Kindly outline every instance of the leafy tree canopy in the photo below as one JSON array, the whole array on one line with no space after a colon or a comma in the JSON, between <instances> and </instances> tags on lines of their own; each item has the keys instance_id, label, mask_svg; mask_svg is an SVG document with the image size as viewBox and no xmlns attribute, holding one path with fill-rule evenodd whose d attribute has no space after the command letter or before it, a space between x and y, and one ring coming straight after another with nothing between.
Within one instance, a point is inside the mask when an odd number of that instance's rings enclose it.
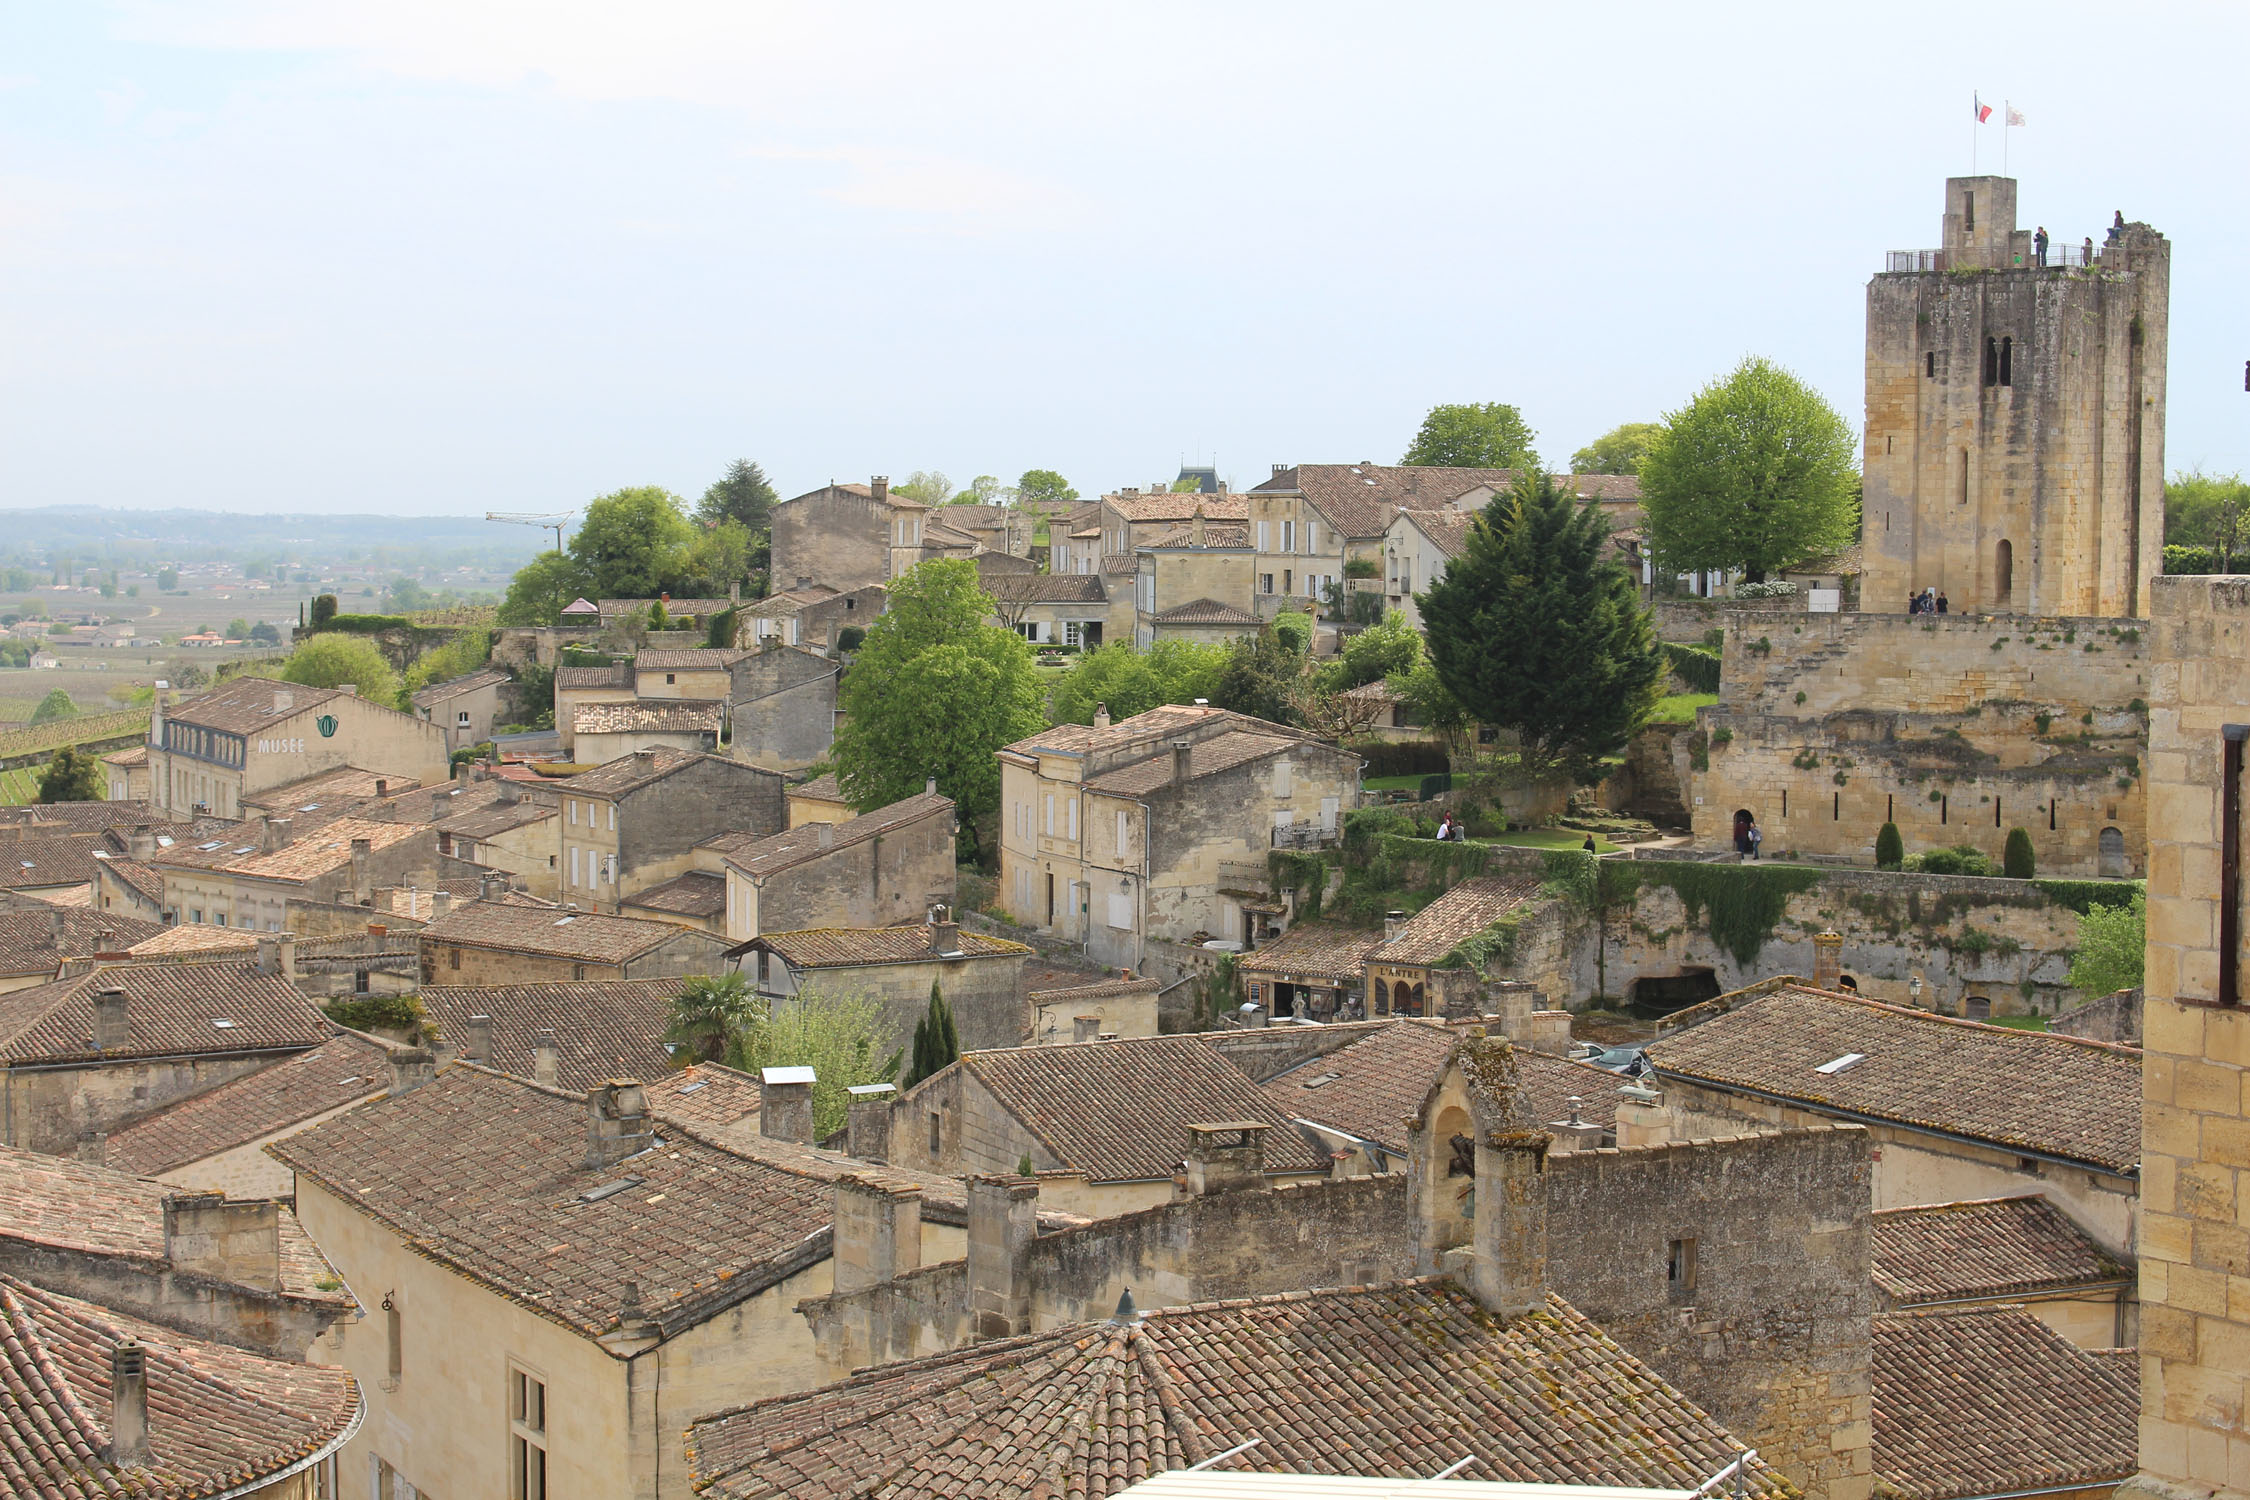
<instances>
[{"instance_id":1,"label":"leafy tree canopy","mask_svg":"<svg viewBox=\"0 0 2250 1500\"><path fill-rule=\"evenodd\" d=\"M1138 652L1128 641L1113 642L1081 655L1051 694L1051 715L1055 723L1092 724L1096 706L1106 705L1114 721L1169 704L1188 704L1199 698L1212 698L1229 655L1227 646L1168 637L1154 642L1146 652Z\"/></svg>"},{"instance_id":2,"label":"leafy tree canopy","mask_svg":"<svg viewBox=\"0 0 2250 1500\"><path fill-rule=\"evenodd\" d=\"M78 707L68 693L59 687L49 691L35 708L31 721L34 725L75 717L79 712Z\"/></svg>"},{"instance_id":3,"label":"leafy tree canopy","mask_svg":"<svg viewBox=\"0 0 2250 1500\"><path fill-rule=\"evenodd\" d=\"M264 645L277 645L280 641L279 629L270 622L260 621L253 625L249 632L249 640Z\"/></svg>"},{"instance_id":4,"label":"leafy tree canopy","mask_svg":"<svg viewBox=\"0 0 2250 1500\"><path fill-rule=\"evenodd\" d=\"M778 501L777 492L759 465L746 459L736 459L724 476L707 488L697 506L696 519L710 525L730 521L750 532L769 526L771 509Z\"/></svg>"},{"instance_id":5,"label":"leafy tree canopy","mask_svg":"<svg viewBox=\"0 0 2250 1500\"><path fill-rule=\"evenodd\" d=\"M977 475L966 487L949 497L946 503L956 505L1006 505L1013 497L1013 493L997 475Z\"/></svg>"},{"instance_id":6,"label":"leafy tree canopy","mask_svg":"<svg viewBox=\"0 0 2250 1500\"><path fill-rule=\"evenodd\" d=\"M2068 977L2069 985L2091 999L2142 985L2144 972L2146 908L2146 891L2136 891L2127 904L2090 906L2078 921L2077 948Z\"/></svg>"},{"instance_id":7,"label":"leafy tree canopy","mask_svg":"<svg viewBox=\"0 0 2250 1500\"><path fill-rule=\"evenodd\" d=\"M581 573L575 560L566 554L549 552L540 554L516 572L498 609L497 622L503 625L553 624L558 620L561 610L580 594Z\"/></svg>"},{"instance_id":8,"label":"leafy tree canopy","mask_svg":"<svg viewBox=\"0 0 2250 1500\"><path fill-rule=\"evenodd\" d=\"M2211 547L2225 553L2229 563L2250 550L2250 487L2239 475L2209 475L2197 470L2173 476L2165 486L2165 539L2168 544Z\"/></svg>"},{"instance_id":9,"label":"leafy tree canopy","mask_svg":"<svg viewBox=\"0 0 2250 1500\"><path fill-rule=\"evenodd\" d=\"M93 752L73 746L66 746L56 752L38 779L37 801L43 804L100 801L106 794L101 762Z\"/></svg>"},{"instance_id":10,"label":"leafy tree canopy","mask_svg":"<svg viewBox=\"0 0 2250 1500\"><path fill-rule=\"evenodd\" d=\"M1029 469L1021 475L1016 486L1019 499L1022 503L1059 504L1071 504L1079 500L1079 494L1059 472L1043 469Z\"/></svg>"},{"instance_id":11,"label":"leafy tree canopy","mask_svg":"<svg viewBox=\"0 0 2250 1500\"><path fill-rule=\"evenodd\" d=\"M1566 776L1586 784L1600 777L1602 759L1617 754L1652 713L1669 670L1632 580L1613 555L1606 522L1593 501L1577 507L1535 464L1527 465L1511 489L1490 502L1446 573L1419 598L1429 653L1444 684L1466 713L1484 723L1515 731L1525 772L1539 778Z\"/></svg>"},{"instance_id":12,"label":"leafy tree canopy","mask_svg":"<svg viewBox=\"0 0 2250 1500\"><path fill-rule=\"evenodd\" d=\"M570 543L569 555L577 565L582 586L577 590L591 598L637 598L666 592L686 575L695 538L678 497L658 487L646 486L618 491L590 502Z\"/></svg>"},{"instance_id":13,"label":"leafy tree canopy","mask_svg":"<svg viewBox=\"0 0 2250 1500\"><path fill-rule=\"evenodd\" d=\"M1401 463L1408 465L1520 468L1537 463L1533 448L1536 436L1515 406L1499 403L1477 404L1441 404L1430 409Z\"/></svg>"},{"instance_id":14,"label":"leafy tree canopy","mask_svg":"<svg viewBox=\"0 0 2250 1500\"><path fill-rule=\"evenodd\" d=\"M1380 622L1350 638L1338 658L1319 669L1320 687L1324 692L1341 692L1380 680L1411 674L1423 658L1422 635L1397 611L1388 612Z\"/></svg>"},{"instance_id":15,"label":"leafy tree canopy","mask_svg":"<svg viewBox=\"0 0 2250 1500\"><path fill-rule=\"evenodd\" d=\"M1783 567L1839 551L1858 534L1853 428L1814 390L1778 365L1754 356L1666 417L1666 428L1644 457L1640 470L1646 539L1658 566L1668 571L1739 568L1754 582Z\"/></svg>"},{"instance_id":16,"label":"leafy tree canopy","mask_svg":"<svg viewBox=\"0 0 2250 1500\"><path fill-rule=\"evenodd\" d=\"M226 638L232 640L246 639L250 634L251 626L247 618L237 617L228 622L223 632Z\"/></svg>"},{"instance_id":17,"label":"leafy tree canopy","mask_svg":"<svg viewBox=\"0 0 2250 1500\"><path fill-rule=\"evenodd\" d=\"M492 638L487 631L468 631L425 653L412 664L405 676L404 692L408 697L428 685L468 674L481 668L490 654Z\"/></svg>"},{"instance_id":18,"label":"leafy tree canopy","mask_svg":"<svg viewBox=\"0 0 2250 1500\"><path fill-rule=\"evenodd\" d=\"M954 485L942 471L916 470L892 487L893 493L932 507L944 505L954 492Z\"/></svg>"},{"instance_id":19,"label":"leafy tree canopy","mask_svg":"<svg viewBox=\"0 0 2250 1500\"><path fill-rule=\"evenodd\" d=\"M1638 473L1641 462L1649 448L1663 429L1660 423L1637 422L1622 424L1575 453L1570 465L1572 473L1631 475Z\"/></svg>"},{"instance_id":20,"label":"leafy tree canopy","mask_svg":"<svg viewBox=\"0 0 2250 1500\"><path fill-rule=\"evenodd\" d=\"M881 1002L868 996L808 989L787 1000L769 1002L757 996L754 1017L728 1051L728 1064L752 1073L769 1066L810 1066L816 1071L812 1092L816 1140L834 1133L848 1123L849 1087L895 1080L902 1057L896 1048L883 1053L888 1031Z\"/></svg>"},{"instance_id":21,"label":"leafy tree canopy","mask_svg":"<svg viewBox=\"0 0 2250 1500\"><path fill-rule=\"evenodd\" d=\"M332 688L351 683L368 700L392 708L400 703L400 678L378 647L364 636L339 633L321 633L313 636L297 647L281 667L281 679L311 687Z\"/></svg>"},{"instance_id":22,"label":"leafy tree canopy","mask_svg":"<svg viewBox=\"0 0 2250 1500\"><path fill-rule=\"evenodd\" d=\"M919 793L928 776L959 806L963 829L974 844L976 821L997 812L999 798L998 749L1043 728L1042 695L1031 649L1016 632L985 622L995 606L966 559L936 559L916 565L891 584L886 611L873 623L839 690L845 718L832 747L840 785L854 808L863 812Z\"/></svg>"},{"instance_id":23,"label":"leafy tree canopy","mask_svg":"<svg viewBox=\"0 0 2250 1500\"><path fill-rule=\"evenodd\" d=\"M1232 645L1213 692L1209 695L1214 706L1273 722L1292 725L1296 720L1295 695L1304 671L1304 658L1285 644L1272 624L1262 625L1256 634L1238 638Z\"/></svg>"}]
</instances>

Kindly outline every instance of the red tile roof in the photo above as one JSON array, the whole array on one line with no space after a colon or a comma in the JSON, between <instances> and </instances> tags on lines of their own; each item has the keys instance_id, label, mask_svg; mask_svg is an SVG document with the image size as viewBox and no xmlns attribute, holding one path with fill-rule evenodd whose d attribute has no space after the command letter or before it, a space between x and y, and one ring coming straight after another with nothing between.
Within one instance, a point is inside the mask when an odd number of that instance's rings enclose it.
<instances>
[{"instance_id":1,"label":"red tile roof","mask_svg":"<svg viewBox=\"0 0 2250 1500\"><path fill-rule=\"evenodd\" d=\"M512 680L508 672L495 668L486 668L430 685L414 693L411 700L416 707L429 707L482 689L499 686Z\"/></svg>"},{"instance_id":2,"label":"red tile roof","mask_svg":"<svg viewBox=\"0 0 2250 1500\"><path fill-rule=\"evenodd\" d=\"M1481 876L1462 881L1406 922L1391 939L1369 952L1370 961L1379 964L1436 965L1451 957L1460 944L1538 897L1541 882L1535 879Z\"/></svg>"},{"instance_id":3,"label":"red tile roof","mask_svg":"<svg viewBox=\"0 0 2250 1500\"><path fill-rule=\"evenodd\" d=\"M1877 1288L1899 1305L2021 1295L2125 1280L2131 1274L2042 1196L2026 1195L1878 1211L1870 1224L1873 1272Z\"/></svg>"},{"instance_id":4,"label":"red tile roof","mask_svg":"<svg viewBox=\"0 0 2250 1500\"><path fill-rule=\"evenodd\" d=\"M932 928L927 924L906 924L887 928L823 928L767 933L751 940L757 947L780 955L793 969L865 966L933 961ZM968 958L1005 957L1029 954L1032 950L1026 945L965 930L956 932L957 953Z\"/></svg>"},{"instance_id":5,"label":"red tile roof","mask_svg":"<svg viewBox=\"0 0 2250 1500\"><path fill-rule=\"evenodd\" d=\"M1280 938L1238 959L1237 972L1246 975L1301 975L1357 986L1363 978L1365 961L1370 951L1383 942L1381 933L1317 922L1294 925Z\"/></svg>"},{"instance_id":6,"label":"red tile roof","mask_svg":"<svg viewBox=\"0 0 2250 1500\"><path fill-rule=\"evenodd\" d=\"M272 1135L329 1110L384 1092L390 1081L389 1053L380 1044L354 1034L341 1034L309 1050L172 1105L108 1137L103 1161L117 1170L152 1177Z\"/></svg>"},{"instance_id":7,"label":"red tile roof","mask_svg":"<svg viewBox=\"0 0 2250 1500\"><path fill-rule=\"evenodd\" d=\"M726 863L758 882L777 872L794 868L932 816L953 816L953 800L936 793L921 793L862 815L835 824L802 824L789 830L760 837L743 834L726 834L702 846L723 848ZM790 789L791 796L810 794L811 784ZM824 827L831 841L824 847L819 840Z\"/></svg>"},{"instance_id":8,"label":"red tile roof","mask_svg":"<svg viewBox=\"0 0 2250 1500\"><path fill-rule=\"evenodd\" d=\"M1262 622L1255 614L1238 606L1207 598L1199 598L1161 611L1151 618L1157 626L1237 626L1253 630Z\"/></svg>"},{"instance_id":9,"label":"red tile roof","mask_svg":"<svg viewBox=\"0 0 2250 1500\"><path fill-rule=\"evenodd\" d=\"M700 1133L723 1140L724 1133L742 1125L762 1110L762 1091L759 1081L750 1075L718 1063L705 1062L674 1070L646 1083L649 1108L659 1119L675 1122Z\"/></svg>"},{"instance_id":10,"label":"red tile roof","mask_svg":"<svg viewBox=\"0 0 2250 1500\"><path fill-rule=\"evenodd\" d=\"M0 1404L0 1491L29 1500L69 1500L97 1496L183 1497L233 1493L340 1446L363 1409L353 1376L340 1368L272 1359L187 1335L8 1276L0 1276L0 1375L9 1395ZM143 1346L149 1401L149 1458L145 1465L120 1469L109 1460L112 1366L115 1349L128 1339Z\"/></svg>"},{"instance_id":11,"label":"red tile roof","mask_svg":"<svg viewBox=\"0 0 2250 1500\"><path fill-rule=\"evenodd\" d=\"M246 734L346 696L340 690L317 688L278 680L249 676L232 680L205 693L167 708L164 715L169 721L241 734Z\"/></svg>"},{"instance_id":12,"label":"red tile roof","mask_svg":"<svg viewBox=\"0 0 2250 1500\"><path fill-rule=\"evenodd\" d=\"M1724 996L1675 1017L1709 1017L1652 1043L1645 1054L1661 1075L1719 1088L1747 1090L1860 1119L1890 1122L2088 1164L2119 1175L2136 1175L2141 1151L2141 1052L2129 1047L1963 1021L1791 984L1740 997ZM1853 1053L1865 1059L1828 1075L1815 1070Z\"/></svg>"},{"instance_id":13,"label":"red tile roof","mask_svg":"<svg viewBox=\"0 0 2250 1500\"><path fill-rule=\"evenodd\" d=\"M1194 780L1226 772L1261 759L1304 749L1306 741L1241 731L1233 731L1194 743L1188 754L1187 778ZM1137 797L1157 793L1173 783L1173 756L1165 750L1135 763L1107 773L1086 783L1088 789L1116 796Z\"/></svg>"},{"instance_id":14,"label":"red tile roof","mask_svg":"<svg viewBox=\"0 0 2250 1500\"><path fill-rule=\"evenodd\" d=\"M1459 557L1465 545L1467 536L1479 517L1480 512L1452 510L1402 510L1398 514L1420 530L1448 557Z\"/></svg>"},{"instance_id":15,"label":"red tile roof","mask_svg":"<svg viewBox=\"0 0 2250 1500\"><path fill-rule=\"evenodd\" d=\"M526 1079L535 1078L537 1033L552 1029L557 1042L557 1085L577 1093L611 1077L659 1078L674 1067L672 1055L662 1044L671 1002L684 987L681 978L627 980L559 981L493 986L430 985L418 991L425 1008L447 1042L457 1049L467 1042L469 1017L482 1014L492 1021L491 1055L486 1061L493 1069Z\"/></svg>"},{"instance_id":16,"label":"red tile roof","mask_svg":"<svg viewBox=\"0 0 2250 1500\"><path fill-rule=\"evenodd\" d=\"M1873 1319L1873 1460L1878 1487L1907 1500L1947 1500L2116 1483L2137 1472L2140 1399L2137 1362L2104 1357L2077 1348L2020 1307L2004 1306L1882 1314Z\"/></svg>"},{"instance_id":17,"label":"red tile roof","mask_svg":"<svg viewBox=\"0 0 2250 1500\"><path fill-rule=\"evenodd\" d=\"M292 983L247 963L214 962L191 964L121 964L74 978L0 995L0 1063L43 1063L200 1055L312 1048L327 1038L334 1029ZM127 993L128 1040L121 1046L99 1051L93 1046L95 995L111 987Z\"/></svg>"},{"instance_id":18,"label":"red tile roof","mask_svg":"<svg viewBox=\"0 0 2250 1500\"><path fill-rule=\"evenodd\" d=\"M423 928L420 936L427 942L515 951L582 962L623 963L693 932L676 924L496 900L480 900L460 905Z\"/></svg>"},{"instance_id":19,"label":"red tile roof","mask_svg":"<svg viewBox=\"0 0 2250 1500\"><path fill-rule=\"evenodd\" d=\"M673 699L637 699L623 702L580 703L574 706L571 714L573 733L586 735L626 732L668 733L717 733L723 725L724 705L716 701Z\"/></svg>"},{"instance_id":20,"label":"red tile roof","mask_svg":"<svg viewBox=\"0 0 2250 1500\"><path fill-rule=\"evenodd\" d=\"M1240 493L1220 494L1153 491L1133 494L1117 493L1103 496L1101 503L1130 523L1187 522L1200 507L1207 520L1245 521L1249 514L1248 500Z\"/></svg>"},{"instance_id":21,"label":"red tile roof","mask_svg":"<svg viewBox=\"0 0 2250 1500\"><path fill-rule=\"evenodd\" d=\"M620 907L692 919L707 919L724 914L726 902L725 876L709 871L688 871L669 880L620 898Z\"/></svg>"},{"instance_id":22,"label":"red tile roof","mask_svg":"<svg viewBox=\"0 0 2250 1500\"><path fill-rule=\"evenodd\" d=\"M1054 753L1078 753L1127 747L1137 741L1148 740L1153 754L1157 742L1169 734L1182 733L1218 720L1233 720L1244 726L1262 726L1287 734L1285 728L1209 706L1164 705L1114 722L1106 729L1071 723L1054 725L1004 748L1021 754Z\"/></svg>"},{"instance_id":23,"label":"red tile roof","mask_svg":"<svg viewBox=\"0 0 2250 1500\"><path fill-rule=\"evenodd\" d=\"M86 956L98 951L116 951L166 930L160 924L119 914L59 908L34 910L0 911L0 975L44 974L52 976L63 956Z\"/></svg>"},{"instance_id":24,"label":"red tile roof","mask_svg":"<svg viewBox=\"0 0 2250 1500\"><path fill-rule=\"evenodd\" d=\"M1104 1500L1149 1475L1199 1464L1254 1436L1261 1446L1219 1465L1222 1470L1422 1478L1466 1457L1477 1460L1462 1478L1690 1490L1741 1450L1725 1430L1558 1297L1543 1311L1502 1325L1451 1283L1433 1279L1387 1286L1286 1294L1149 1312L1135 1324L1083 1324L866 1370L844 1383L703 1418L686 1435L692 1486L715 1500L836 1500L866 1496L1008 1500L1034 1494ZM1755 1490L1774 1497L1791 1492L1776 1476L1753 1466Z\"/></svg>"}]
</instances>

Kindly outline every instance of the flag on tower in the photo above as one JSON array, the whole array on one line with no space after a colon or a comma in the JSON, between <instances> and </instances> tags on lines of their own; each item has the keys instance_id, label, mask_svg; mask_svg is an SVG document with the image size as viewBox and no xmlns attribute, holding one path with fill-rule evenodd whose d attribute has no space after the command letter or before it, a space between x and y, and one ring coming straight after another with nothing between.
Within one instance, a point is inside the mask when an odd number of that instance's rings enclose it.
<instances>
[{"instance_id":1,"label":"flag on tower","mask_svg":"<svg viewBox=\"0 0 2250 1500\"><path fill-rule=\"evenodd\" d=\"M1980 95L1973 93L1973 110L1976 123L1987 123L1992 112L1990 107L1982 104Z\"/></svg>"},{"instance_id":2,"label":"flag on tower","mask_svg":"<svg viewBox=\"0 0 2250 1500\"><path fill-rule=\"evenodd\" d=\"M2007 104L2005 110L2005 122L2004 127L2022 127L2027 124L2024 115L2010 104Z\"/></svg>"}]
</instances>

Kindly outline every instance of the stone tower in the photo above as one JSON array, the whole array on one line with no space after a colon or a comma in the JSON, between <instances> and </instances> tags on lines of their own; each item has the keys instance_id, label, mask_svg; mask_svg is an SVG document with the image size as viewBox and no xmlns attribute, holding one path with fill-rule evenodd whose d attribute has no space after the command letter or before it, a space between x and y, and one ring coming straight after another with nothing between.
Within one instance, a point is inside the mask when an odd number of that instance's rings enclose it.
<instances>
[{"instance_id":1,"label":"stone tower","mask_svg":"<svg viewBox=\"0 0 2250 1500\"><path fill-rule=\"evenodd\" d=\"M2162 508L2169 243L2147 225L2116 223L2098 241L2057 235L2041 263L2030 231L2016 225L2016 181L2003 177L1949 178L1940 249L1895 252L1868 287L1862 609L1902 612L1912 592L1934 586L1956 611L2066 616L2138 616L2147 614L2147 578L2162 571Z\"/></svg>"}]
</instances>

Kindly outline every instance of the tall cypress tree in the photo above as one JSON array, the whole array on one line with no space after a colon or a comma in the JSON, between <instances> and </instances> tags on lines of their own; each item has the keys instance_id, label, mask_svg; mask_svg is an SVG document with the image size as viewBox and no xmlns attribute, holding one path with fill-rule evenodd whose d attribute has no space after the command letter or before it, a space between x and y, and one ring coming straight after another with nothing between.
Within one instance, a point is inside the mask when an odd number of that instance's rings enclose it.
<instances>
[{"instance_id":1,"label":"tall cypress tree","mask_svg":"<svg viewBox=\"0 0 2250 1500\"><path fill-rule=\"evenodd\" d=\"M1594 501L1578 506L1533 465L1489 504L1468 535L1461 555L1419 600L1432 663L1444 685L1472 718L1516 733L1526 774L1536 780L1564 776L1585 784L1600 778L1603 758L1619 754L1653 711L1668 668L1633 580L1613 551L1606 521Z\"/></svg>"},{"instance_id":2,"label":"tall cypress tree","mask_svg":"<svg viewBox=\"0 0 2250 1500\"><path fill-rule=\"evenodd\" d=\"M917 1022L908 1073L903 1087L910 1088L956 1061L960 1055L959 1035L953 1016L942 995L940 985L934 980L924 1017Z\"/></svg>"}]
</instances>

